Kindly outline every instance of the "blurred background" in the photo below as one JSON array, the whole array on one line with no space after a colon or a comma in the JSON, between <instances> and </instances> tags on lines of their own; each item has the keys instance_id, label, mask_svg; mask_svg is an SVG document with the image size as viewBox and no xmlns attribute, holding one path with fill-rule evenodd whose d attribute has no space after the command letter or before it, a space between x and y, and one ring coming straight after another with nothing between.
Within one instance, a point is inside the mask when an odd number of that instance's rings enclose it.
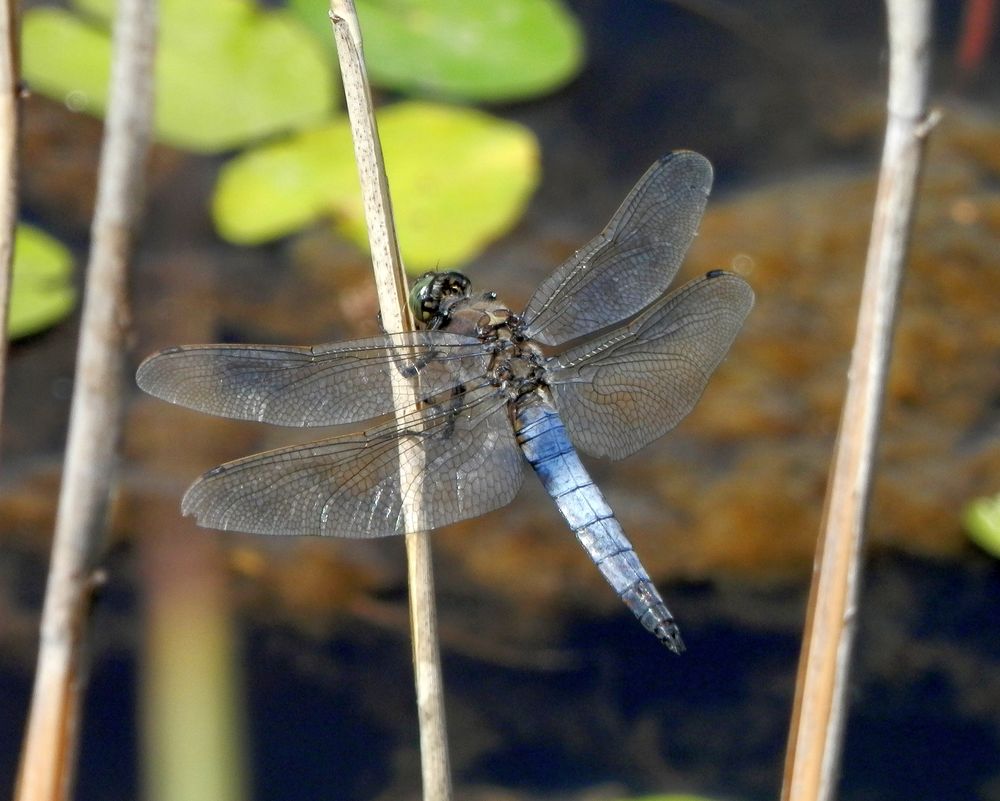
<instances>
[{"instance_id":1,"label":"blurred background","mask_svg":"<svg viewBox=\"0 0 1000 801\"><path fill-rule=\"evenodd\" d=\"M673 658L622 609L532 477L512 506L434 534L438 605L456 796L487 799L615 798L672 792L750 801L777 797L811 565L854 325L884 121L886 54L881 3L661 1L358 2L406 261L410 269L458 268L517 308L561 261L598 232L645 168L670 149L697 149L715 164L716 188L681 279L721 266L744 275L757 291L757 306L697 408L675 432L622 463L587 462L681 625L689 652ZM91 662L76 799L409 799L421 793L402 541L277 540L199 530L179 514L179 497L196 475L221 462L313 435L210 418L145 397L132 386L102 587L93 614ZM1000 270L1000 72L993 1L959 0L937 4L934 103L944 114L932 137L900 311L877 470L840 797L848 801L899 799L1000 799L1000 569L983 498L1000 492ZM377 310L324 2L267 3L165 1L158 68L157 144L151 161L144 229L134 258L131 373L144 355L167 345L200 342L323 343L377 333ZM12 789L29 698L72 385L78 310L99 151L108 48L106 4L93 0L66 7L29 3L24 22L24 74L34 93L24 104L21 231L0 482L0 795Z\"/></svg>"}]
</instances>

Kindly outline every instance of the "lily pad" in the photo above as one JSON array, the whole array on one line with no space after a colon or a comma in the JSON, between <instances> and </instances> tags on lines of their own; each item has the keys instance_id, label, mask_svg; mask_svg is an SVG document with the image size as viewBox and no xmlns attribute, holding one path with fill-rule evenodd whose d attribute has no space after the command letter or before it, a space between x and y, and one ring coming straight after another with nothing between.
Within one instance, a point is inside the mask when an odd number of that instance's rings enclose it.
<instances>
[{"instance_id":1,"label":"lily pad","mask_svg":"<svg viewBox=\"0 0 1000 801\"><path fill-rule=\"evenodd\" d=\"M978 545L993 556L1000 559L1000 494L989 498L979 498L969 504L966 508L963 516L965 528L970 538Z\"/></svg>"},{"instance_id":2,"label":"lily pad","mask_svg":"<svg viewBox=\"0 0 1000 801\"><path fill-rule=\"evenodd\" d=\"M39 230L28 225L18 225L15 236L14 261L8 329L8 339L16 339L40 332L62 320L71 312L76 302L76 291L72 283L73 259L68 249L56 240Z\"/></svg>"},{"instance_id":3,"label":"lily pad","mask_svg":"<svg viewBox=\"0 0 1000 801\"><path fill-rule=\"evenodd\" d=\"M558 0L507 0L491 3L462 0L356 0L364 42L367 69L373 83L405 92L446 99L495 102L527 99L554 91L578 73L584 58L583 34L575 18ZM330 41L329 21L316 14L315 0L291 0L291 5L317 34Z\"/></svg>"},{"instance_id":4,"label":"lily pad","mask_svg":"<svg viewBox=\"0 0 1000 801\"><path fill-rule=\"evenodd\" d=\"M329 54L289 11L263 11L245 0L164 0L161 5L160 38L157 51L155 127L158 139L180 148L200 152L219 152L274 133L314 123L328 115L332 105L332 61ZM34 89L75 109L99 116L106 110L110 59L109 10L106 0L89 0L82 4L90 19L57 8L41 7L27 10L22 24L23 74Z\"/></svg>"},{"instance_id":5,"label":"lily pad","mask_svg":"<svg viewBox=\"0 0 1000 801\"><path fill-rule=\"evenodd\" d=\"M397 231L404 261L411 271L462 264L472 258L488 243L509 229L519 218L539 179L538 142L527 128L476 110L414 101L384 107L377 116L392 195ZM362 247L367 248L367 233L348 122L343 120L247 152L227 163L222 169L213 199L213 216L218 230L225 239L240 244L257 244L286 235L324 216L332 216L339 231Z\"/></svg>"}]
</instances>

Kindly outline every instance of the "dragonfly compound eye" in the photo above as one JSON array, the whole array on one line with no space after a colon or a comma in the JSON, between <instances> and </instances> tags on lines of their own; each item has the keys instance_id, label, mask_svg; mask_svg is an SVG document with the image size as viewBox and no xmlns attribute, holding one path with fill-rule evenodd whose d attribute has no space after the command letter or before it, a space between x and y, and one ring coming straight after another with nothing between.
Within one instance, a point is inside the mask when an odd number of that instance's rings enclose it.
<instances>
[{"instance_id":1,"label":"dragonfly compound eye","mask_svg":"<svg viewBox=\"0 0 1000 801\"><path fill-rule=\"evenodd\" d=\"M447 317L448 308L456 301L468 297L471 283L467 277L457 272L428 272L417 279L410 292L409 303L411 312L418 321L426 324L438 317Z\"/></svg>"}]
</instances>

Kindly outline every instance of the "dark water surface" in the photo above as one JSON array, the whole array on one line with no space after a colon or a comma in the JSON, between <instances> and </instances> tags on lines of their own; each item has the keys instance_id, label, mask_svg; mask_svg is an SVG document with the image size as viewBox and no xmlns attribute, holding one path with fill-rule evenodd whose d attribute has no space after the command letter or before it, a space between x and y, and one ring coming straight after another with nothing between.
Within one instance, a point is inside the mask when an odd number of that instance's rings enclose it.
<instances>
[{"instance_id":1,"label":"dark water surface","mask_svg":"<svg viewBox=\"0 0 1000 801\"><path fill-rule=\"evenodd\" d=\"M798 633L789 623L803 612L804 587L762 590L725 582L712 585L677 585L666 588L675 607L705 616L687 627L690 651L675 659L622 615L578 623L558 645L578 659L571 669L545 670L497 665L444 649L444 670L458 788L501 787L518 798L575 798L598 785L636 794L688 789L714 798L773 799L778 789L798 650ZM996 565L982 558L940 563L882 553L873 559L866 582L866 614L859 633L841 793L843 799L993 799L997 772L996 665L1000 657L994 622L1000 591ZM250 624L244 647L251 748L259 799L416 797L419 780L408 643L403 637L355 624L321 645L287 627ZM106 649L94 670L85 719L79 800L129 799L137 793L136 664L130 654ZM3 684L11 700L4 704L3 730L16 738L28 682L24 675L4 671ZM4 771L13 770L12 750L4 749ZM747 619L748 607L756 607L757 622Z\"/></svg>"}]
</instances>

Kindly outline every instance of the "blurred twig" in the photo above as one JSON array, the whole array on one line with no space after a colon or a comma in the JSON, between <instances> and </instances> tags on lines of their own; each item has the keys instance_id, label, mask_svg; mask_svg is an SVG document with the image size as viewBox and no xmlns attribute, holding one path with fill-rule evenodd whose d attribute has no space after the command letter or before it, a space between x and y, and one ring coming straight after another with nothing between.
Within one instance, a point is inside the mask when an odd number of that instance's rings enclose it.
<instances>
[{"instance_id":1,"label":"blurred twig","mask_svg":"<svg viewBox=\"0 0 1000 801\"><path fill-rule=\"evenodd\" d=\"M249 798L243 685L238 643L228 591L227 573L217 537L194 529L193 524L177 522L174 498L144 503L144 516L149 526L140 540L138 551L145 593L145 611L141 698L143 733L144 801L243 801Z\"/></svg>"},{"instance_id":2,"label":"blurred twig","mask_svg":"<svg viewBox=\"0 0 1000 801\"><path fill-rule=\"evenodd\" d=\"M14 241L17 216L18 170L16 153L19 124L19 75L16 7L12 0L2 0L0 7L0 180L3 184L0 188L0 338L0 423L2 423L7 354L7 331L12 274Z\"/></svg>"},{"instance_id":3,"label":"blurred twig","mask_svg":"<svg viewBox=\"0 0 1000 801\"><path fill-rule=\"evenodd\" d=\"M927 115L930 64L931 0L887 0L890 59L887 126L854 348L817 553L787 753L782 798L786 801L824 801L834 797L845 714L846 693L854 634L865 518L898 293L917 197L917 186L926 135L933 122Z\"/></svg>"},{"instance_id":4,"label":"blurred twig","mask_svg":"<svg viewBox=\"0 0 1000 801\"><path fill-rule=\"evenodd\" d=\"M961 78L968 79L980 70L988 54L991 41L996 32L994 21L997 15L996 0L964 0L961 30L955 61Z\"/></svg>"},{"instance_id":5,"label":"blurred twig","mask_svg":"<svg viewBox=\"0 0 1000 801\"><path fill-rule=\"evenodd\" d=\"M153 64L156 18L153 0L120 0L114 28L112 70L79 341L68 438L51 561L42 616L39 657L16 794L17 801L55 801L69 796L74 772L80 699L86 682L84 652L86 621L120 431L123 348L127 321L126 269L142 192L142 179L149 144L153 101Z\"/></svg>"},{"instance_id":6,"label":"blurred twig","mask_svg":"<svg viewBox=\"0 0 1000 801\"><path fill-rule=\"evenodd\" d=\"M331 0L330 13L339 56L359 173L383 327L392 332L411 330L413 326L407 303L407 282L396 240L389 191L362 51L361 34L352 0ZM428 536L424 530L419 479L421 465L415 462L413 453L408 453L406 459L400 459L400 484L404 499L411 628L423 779L423 797L425 801L446 801L452 797L433 583L432 561ZM417 399L408 381L397 375L392 388L397 408L411 407Z\"/></svg>"}]
</instances>

